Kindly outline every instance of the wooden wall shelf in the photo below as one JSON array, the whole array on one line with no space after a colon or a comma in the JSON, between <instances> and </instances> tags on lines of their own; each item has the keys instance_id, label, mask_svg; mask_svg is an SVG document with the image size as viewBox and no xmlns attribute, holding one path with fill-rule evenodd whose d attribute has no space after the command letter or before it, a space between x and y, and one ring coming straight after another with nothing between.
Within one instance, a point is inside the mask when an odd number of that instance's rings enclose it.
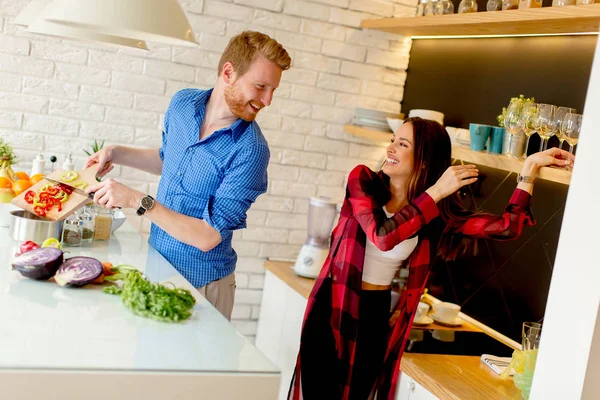
<instances>
[{"instance_id":1,"label":"wooden wall shelf","mask_svg":"<svg viewBox=\"0 0 600 400\"><path fill-rule=\"evenodd\" d=\"M406 18L392 18L365 20L361 22L361 27L400 34L407 36L449 36L539 34L553 34L598 32L600 21L600 4L558 7L546 7L534 9L528 9L444 15L440 15Z\"/></svg>"},{"instance_id":2,"label":"wooden wall shelf","mask_svg":"<svg viewBox=\"0 0 600 400\"><path fill-rule=\"evenodd\" d=\"M512 159L502 155L497 155L474 151L468 148L459 146L453 146L452 153L452 157L466 162L517 173L521 171L523 165L523 161L518 159ZM345 125L345 131L350 134L378 142L389 142L392 136L391 131L389 133L371 130L353 125ZM571 179L571 172L566 170L555 168L541 168L538 174L538 178L568 185Z\"/></svg>"}]
</instances>

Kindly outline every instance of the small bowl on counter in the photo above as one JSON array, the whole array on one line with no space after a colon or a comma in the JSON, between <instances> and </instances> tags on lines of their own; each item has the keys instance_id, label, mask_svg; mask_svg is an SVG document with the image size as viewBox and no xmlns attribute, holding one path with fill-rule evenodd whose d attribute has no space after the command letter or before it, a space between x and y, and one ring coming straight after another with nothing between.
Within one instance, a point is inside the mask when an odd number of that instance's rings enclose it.
<instances>
[{"instance_id":1,"label":"small bowl on counter","mask_svg":"<svg viewBox=\"0 0 600 400\"><path fill-rule=\"evenodd\" d=\"M24 210L19 209L19 210L10 211L9 236L16 241L23 242L29 240L33 241L39 244L43 243L47 239L52 237L56 238L60 238L63 222L61 221L48 221Z\"/></svg>"},{"instance_id":2,"label":"small bowl on counter","mask_svg":"<svg viewBox=\"0 0 600 400\"><path fill-rule=\"evenodd\" d=\"M125 214L122 210L118 209L117 208L114 212L113 216L111 229L111 233L113 233L120 227L124 224L127 219L126 215Z\"/></svg>"}]
</instances>

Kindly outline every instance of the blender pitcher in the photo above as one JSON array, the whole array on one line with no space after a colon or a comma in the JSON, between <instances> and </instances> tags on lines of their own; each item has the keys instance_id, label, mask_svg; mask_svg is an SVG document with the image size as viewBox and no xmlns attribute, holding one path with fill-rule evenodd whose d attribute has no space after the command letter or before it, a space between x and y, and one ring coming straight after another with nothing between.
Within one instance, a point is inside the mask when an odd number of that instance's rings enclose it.
<instances>
[{"instance_id":1,"label":"blender pitcher","mask_svg":"<svg viewBox=\"0 0 600 400\"><path fill-rule=\"evenodd\" d=\"M307 238L299 254L294 267L296 274L310 278L316 278L329 252L329 240L337 212L337 204L326 197L312 197L309 202L307 229Z\"/></svg>"}]
</instances>

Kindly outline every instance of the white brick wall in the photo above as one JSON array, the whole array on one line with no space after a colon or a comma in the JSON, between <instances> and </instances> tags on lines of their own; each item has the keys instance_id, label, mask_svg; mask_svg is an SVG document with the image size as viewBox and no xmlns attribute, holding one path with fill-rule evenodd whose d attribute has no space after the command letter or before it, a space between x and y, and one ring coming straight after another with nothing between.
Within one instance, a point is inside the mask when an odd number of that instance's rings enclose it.
<instances>
[{"instance_id":1,"label":"white brick wall","mask_svg":"<svg viewBox=\"0 0 600 400\"><path fill-rule=\"evenodd\" d=\"M173 93L185 87L208 88L214 86L220 54L230 38L244 29L259 30L276 38L287 48L293 60L292 68L285 73L272 105L257 118L271 147L268 192L257 200L248 214L248 229L234 233L234 246L238 254L236 305L233 312L234 325L251 339L255 336L264 279L264 262L266 257L294 259L306 237L306 217L309 196L324 195L341 202L348 171L361 162L376 168L383 156L383 148L343 132L343 125L350 122L356 107L366 107L392 112L400 111L411 43L409 38L359 28L363 19L414 15L417 0L180 0L201 46L195 49L149 43L150 52L93 43L77 42L27 34L21 28L9 23L29 0L1 0L2 8L0 40L0 136L13 143L22 162L16 169L30 169L30 161L41 148L47 160L53 153L61 162L70 150L80 168L85 158L84 149L88 149L94 139L105 140L109 143L151 147L160 146L164 113ZM156 193L158 178L127 168L117 168L112 175L137 189ZM131 221L142 231L147 232L149 224L134 217Z\"/></svg>"}]
</instances>

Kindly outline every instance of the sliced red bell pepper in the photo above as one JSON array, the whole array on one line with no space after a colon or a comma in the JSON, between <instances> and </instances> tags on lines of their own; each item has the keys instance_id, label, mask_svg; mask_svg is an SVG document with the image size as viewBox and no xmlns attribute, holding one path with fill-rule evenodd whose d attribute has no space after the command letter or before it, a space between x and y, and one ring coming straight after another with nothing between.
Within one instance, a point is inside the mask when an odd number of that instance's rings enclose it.
<instances>
[{"instance_id":1,"label":"sliced red bell pepper","mask_svg":"<svg viewBox=\"0 0 600 400\"><path fill-rule=\"evenodd\" d=\"M42 217L46 215L46 209L42 207L38 206L36 206L35 208L34 206L34 211L38 216Z\"/></svg>"},{"instance_id":2,"label":"sliced red bell pepper","mask_svg":"<svg viewBox=\"0 0 600 400\"><path fill-rule=\"evenodd\" d=\"M35 196L35 192L34 192L31 190L30 190L26 192L24 196L25 201L29 204L33 204Z\"/></svg>"},{"instance_id":3,"label":"sliced red bell pepper","mask_svg":"<svg viewBox=\"0 0 600 400\"><path fill-rule=\"evenodd\" d=\"M70 188L72 187L66 185L60 184L59 187L69 195L73 192L73 188Z\"/></svg>"},{"instance_id":4,"label":"sliced red bell pepper","mask_svg":"<svg viewBox=\"0 0 600 400\"><path fill-rule=\"evenodd\" d=\"M41 247L36 243L32 241L26 241L26 242L21 243L19 251L21 255L31 250L36 249Z\"/></svg>"}]
</instances>

